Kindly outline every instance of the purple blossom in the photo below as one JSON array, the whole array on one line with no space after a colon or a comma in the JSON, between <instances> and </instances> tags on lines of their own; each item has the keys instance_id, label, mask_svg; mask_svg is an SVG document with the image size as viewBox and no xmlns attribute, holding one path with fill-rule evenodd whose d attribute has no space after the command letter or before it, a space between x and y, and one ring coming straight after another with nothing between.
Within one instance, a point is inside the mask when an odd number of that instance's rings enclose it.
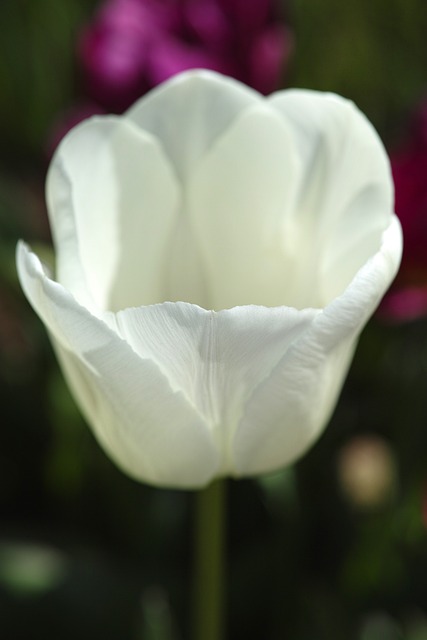
<instances>
[{"instance_id":1,"label":"purple blossom","mask_svg":"<svg viewBox=\"0 0 427 640\"><path fill-rule=\"evenodd\" d=\"M128 107L136 98L174 74L189 68L207 68L235 77L265 94L277 89L292 46L292 38L289 31L279 19L272 0L151 0L107 0L99 9L93 20L82 32L78 49L86 94L108 110L121 111Z\"/></svg>"},{"instance_id":2,"label":"purple blossom","mask_svg":"<svg viewBox=\"0 0 427 640\"><path fill-rule=\"evenodd\" d=\"M427 100L419 108L410 123L409 130L403 143L391 157L392 169L395 186L395 210L401 221L404 238L404 247L401 269L392 288L382 304L380 311L382 316L390 320L400 322L427 316Z\"/></svg>"}]
</instances>

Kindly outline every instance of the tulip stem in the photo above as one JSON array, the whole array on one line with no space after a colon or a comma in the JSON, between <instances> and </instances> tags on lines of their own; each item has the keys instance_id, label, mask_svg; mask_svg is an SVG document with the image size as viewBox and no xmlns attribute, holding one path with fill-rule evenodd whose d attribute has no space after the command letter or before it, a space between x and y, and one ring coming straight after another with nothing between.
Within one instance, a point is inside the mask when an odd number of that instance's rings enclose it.
<instances>
[{"instance_id":1,"label":"tulip stem","mask_svg":"<svg viewBox=\"0 0 427 640\"><path fill-rule=\"evenodd\" d=\"M225 480L216 480L206 488L196 493L195 498L194 584L193 613L193 640L224 640L225 571L225 494L226 484Z\"/></svg>"}]
</instances>

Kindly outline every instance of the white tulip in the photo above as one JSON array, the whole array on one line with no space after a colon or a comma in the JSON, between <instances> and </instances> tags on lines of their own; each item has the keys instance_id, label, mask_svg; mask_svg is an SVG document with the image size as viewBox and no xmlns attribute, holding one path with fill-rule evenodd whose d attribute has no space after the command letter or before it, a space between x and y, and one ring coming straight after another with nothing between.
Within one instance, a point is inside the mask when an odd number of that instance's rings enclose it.
<instances>
[{"instance_id":1,"label":"white tulip","mask_svg":"<svg viewBox=\"0 0 427 640\"><path fill-rule=\"evenodd\" d=\"M401 255L401 230L393 211L393 190L388 160L375 130L353 104L337 96L302 90L281 91L266 98L231 79L206 71L190 71L176 77L138 101L124 116L95 117L78 126L63 139L50 166L47 182L47 201L57 260L55 281L25 244L18 245L18 272L27 298L46 325L72 391L101 445L123 470L135 478L159 486L198 488L218 476L246 476L274 470L297 460L321 433L337 401L358 337L396 273Z\"/></svg>"}]
</instances>

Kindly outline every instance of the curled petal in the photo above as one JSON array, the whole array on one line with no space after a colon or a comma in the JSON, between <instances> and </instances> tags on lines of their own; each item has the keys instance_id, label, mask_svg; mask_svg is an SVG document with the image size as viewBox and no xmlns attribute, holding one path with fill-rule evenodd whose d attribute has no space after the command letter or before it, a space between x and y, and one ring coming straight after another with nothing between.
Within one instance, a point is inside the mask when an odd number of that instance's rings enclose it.
<instances>
[{"instance_id":1,"label":"curled petal","mask_svg":"<svg viewBox=\"0 0 427 640\"><path fill-rule=\"evenodd\" d=\"M271 373L255 390L245 407L244 414L234 439L233 450L234 467L238 475L250 475L273 470L292 462L304 453L322 431L334 407L348 368L358 336L394 277L399 265L402 247L401 229L397 219L394 215L391 224L383 235L381 250L362 267L343 294L337 298L316 317L309 329L294 342Z\"/></svg>"},{"instance_id":2,"label":"curled petal","mask_svg":"<svg viewBox=\"0 0 427 640\"><path fill-rule=\"evenodd\" d=\"M216 474L220 461L205 420L197 410L188 403L182 392L173 390L168 380L153 360L141 358L113 331L101 320L92 315L58 284L48 278L36 256L21 243L18 247L18 268L21 284L30 302L48 328L58 352L71 387L82 409L92 426L99 441L119 466L134 478L162 486L193 488L204 485Z\"/></svg>"}]
</instances>

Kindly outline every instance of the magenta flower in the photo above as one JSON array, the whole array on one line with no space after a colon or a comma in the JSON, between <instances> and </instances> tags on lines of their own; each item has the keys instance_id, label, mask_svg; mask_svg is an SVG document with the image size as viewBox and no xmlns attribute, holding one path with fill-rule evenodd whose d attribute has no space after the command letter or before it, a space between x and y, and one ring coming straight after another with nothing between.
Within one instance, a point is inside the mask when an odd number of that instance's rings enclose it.
<instances>
[{"instance_id":1,"label":"magenta flower","mask_svg":"<svg viewBox=\"0 0 427 640\"><path fill-rule=\"evenodd\" d=\"M190 68L208 68L236 78L266 95L279 87L282 73L291 50L292 40L289 30L279 20L272 0L145 0L107 0L100 8L92 23L87 26L80 39L79 50L86 92L91 98L108 110L123 111L137 98L156 85L177 73Z\"/></svg>"},{"instance_id":2,"label":"magenta flower","mask_svg":"<svg viewBox=\"0 0 427 640\"><path fill-rule=\"evenodd\" d=\"M382 317L398 322L411 320L427 315L427 100L421 106L412 120L406 139L400 148L391 158L392 169L395 186L395 209L401 221L404 237L404 247L401 269L393 286L383 302L380 311Z\"/></svg>"}]
</instances>

